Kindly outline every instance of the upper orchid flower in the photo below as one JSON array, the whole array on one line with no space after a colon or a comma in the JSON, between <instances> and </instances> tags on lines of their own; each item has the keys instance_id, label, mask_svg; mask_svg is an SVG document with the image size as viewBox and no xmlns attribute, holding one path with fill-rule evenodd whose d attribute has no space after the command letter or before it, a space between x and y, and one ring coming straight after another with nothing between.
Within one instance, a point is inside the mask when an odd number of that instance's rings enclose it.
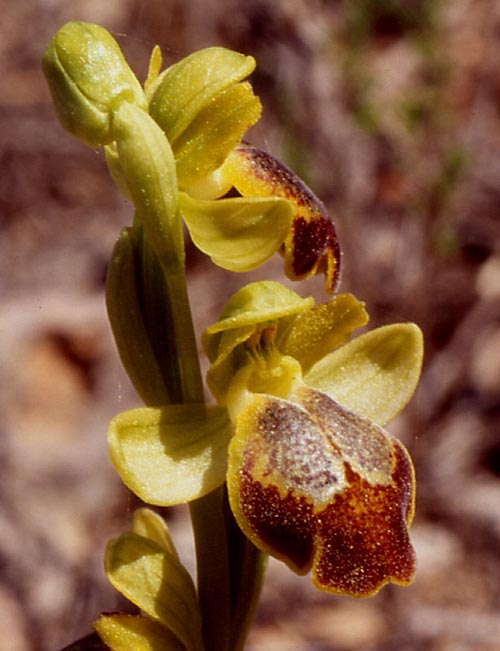
<instances>
[{"instance_id":1,"label":"upper orchid flower","mask_svg":"<svg viewBox=\"0 0 500 651\"><path fill-rule=\"evenodd\" d=\"M415 558L408 536L414 505L414 478L411 460L403 445L381 428L405 406L415 388L422 360L422 337L414 324L398 324L375 329L345 344L352 331L368 321L362 304L349 294L336 295L330 302L315 306L313 298L304 299L276 282L257 282L242 289L229 300L218 322L207 329L202 340L212 364L207 380L220 407L178 406L132 410L116 417L110 425L109 438L112 460L125 483L148 503L166 505L197 499L227 480L231 507L239 526L258 548L286 562L295 572L306 573L312 566L314 583L324 590L361 596L372 594L389 581L407 585L413 578Z\"/></svg>"},{"instance_id":2,"label":"upper orchid flower","mask_svg":"<svg viewBox=\"0 0 500 651\"><path fill-rule=\"evenodd\" d=\"M171 266L182 263L182 259L175 261L175 252L181 249L177 215L180 210L195 244L218 265L231 271L248 271L257 267L278 251L284 254L286 275L295 280L325 272L327 291L332 292L339 280L340 254L334 226L322 203L295 175L270 155L242 143L243 134L260 118L261 105L248 82L243 81L255 68L254 58L220 47L213 47L198 51L160 72L162 61L159 47L153 50L147 79L143 90L126 62L117 44L107 31L97 25L70 22L59 30L44 54L44 70L63 126L90 146L104 145L110 171L123 192L134 201L138 218L158 256ZM232 187L241 196L223 198Z\"/></svg>"}]
</instances>

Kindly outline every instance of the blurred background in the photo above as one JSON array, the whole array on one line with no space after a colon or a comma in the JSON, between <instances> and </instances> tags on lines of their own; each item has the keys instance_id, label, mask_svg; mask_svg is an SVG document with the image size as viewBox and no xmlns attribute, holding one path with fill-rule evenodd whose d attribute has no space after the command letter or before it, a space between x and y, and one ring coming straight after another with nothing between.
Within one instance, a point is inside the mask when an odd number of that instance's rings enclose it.
<instances>
[{"instance_id":1,"label":"blurred background","mask_svg":"<svg viewBox=\"0 0 500 651\"><path fill-rule=\"evenodd\" d=\"M127 528L136 502L120 483L108 459L105 438L107 422L116 412L140 404L119 364L107 323L102 292L107 262L118 231L131 220L132 208L111 185L101 153L77 143L57 123L39 66L43 50L61 24L76 19L100 23L114 34L140 79L144 79L150 50L159 43L167 65L201 47L220 44L254 56L258 65L251 81L264 106L264 117L247 138L283 160L306 180L334 216L344 253L342 291L351 291L367 303L373 326L410 319L425 331L426 355L421 385L411 404L390 429L406 443L416 463L418 497L413 539L419 558L418 578L411 588L388 586L370 600L354 600L315 592L308 577L296 577L280 564L272 562L247 651L498 651L500 647L500 62L500 2L496 0L1 0L0 43L0 647L8 651L55 651L89 631L96 616L121 604L101 571L105 541ZM252 278L281 278L283 264L278 256L257 273L231 276L215 268L188 243L188 274L198 332L214 319L230 293ZM183 557L192 569L190 532L184 507L167 515ZM322 298L322 277L295 289Z\"/></svg>"}]
</instances>

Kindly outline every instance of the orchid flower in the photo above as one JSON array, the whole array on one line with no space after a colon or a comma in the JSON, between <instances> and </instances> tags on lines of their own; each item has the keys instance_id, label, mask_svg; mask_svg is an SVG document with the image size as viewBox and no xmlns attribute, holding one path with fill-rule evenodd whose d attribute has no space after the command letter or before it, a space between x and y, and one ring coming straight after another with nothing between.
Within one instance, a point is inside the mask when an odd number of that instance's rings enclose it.
<instances>
[{"instance_id":1,"label":"orchid flower","mask_svg":"<svg viewBox=\"0 0 500 651\"><path fill-rule=\"evenodd\" d=\"M111 423L108 435L112 461L125 484L147 503L166 506L194 500L227 481L231 508L242 531L259 549L287 563L291 569L303 575L312 568L314 584L327 591L362 596L373 594L389 581L402 584L411 583L416 559L407 534L414 508L414 474L410 458L402 443L382 429L405 405L416 387L422 359L422 337L416 325L404 323L381 327L345 343L354 329L365 324L368 318L362 304L349 294L339 294L325 304L314 305L313 298L305 299L276 282L266 281L243 287L228 302L219 320L204 332L203 343L212 363L206 379L220 406L177 405L137 409L118 415Z\"/></svg>"},{"instance_id":2,"label":"orchid flower","mask_svg":"<svg viewBox=\"0 0 500 651\"><path fill-rule=\"evenodd\" d=\"M334 225L322 203L295 175L272 156L242 143L243 134L260 118L261 105L248 82L243 81L255 68L254 58L220 47L210 47L194 53L160 72L162 61L160 49L155 47L151 57L148 76L143 89L126 62L116 42L107 31L96 25L72 22L60 29L44 54L44 69L60 121L67 130L90 146L103 146L112 176L126 196L134 201L139 219L158 255L173 265L182 235L176 217L179 209L194 243L218 265L232 271L248 271L257 267L279 250L285 257L285 273L293 280L306 278L318 273L325 273L327 290L332 293L339 279L340 254ZM231 188L241 196L223 197Z\"/></svg>"}]
</instances>

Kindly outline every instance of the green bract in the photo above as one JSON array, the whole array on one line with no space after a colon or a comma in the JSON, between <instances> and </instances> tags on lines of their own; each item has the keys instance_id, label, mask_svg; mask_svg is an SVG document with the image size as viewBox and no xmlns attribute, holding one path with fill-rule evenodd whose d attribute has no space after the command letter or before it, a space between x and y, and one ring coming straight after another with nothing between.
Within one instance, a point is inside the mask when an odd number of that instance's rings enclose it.
<instances>
[{"instance_id":1,"label":"green bract","mask_svg":"<svg viewBox=\"0 0 500 651\"><path fill-rule=\"evenodd\" d=\"M156 514L146 509L142 509L135 514L132 532L123 534L108 544L105 557L105 568L110 582L144 613L138 616L118 614L102 615L96 624L96 629L103 640L113 651L145 650L202 651L201 624L195 588L191 578L180 562L166 525Z\"/></svg>"},{"instance_id":2,"label":"green bract","mask_svg":"<svg viewBox=\"0 0 500 651\"><path fill-rule=\"evenodd\" d=\"M69 22L57 32L45 52L43 59L43 67L60 121L64 128L90 146L101 146L114 141L112 129L112 113L124 103L132 103L146 110L147 103L141 86L125 60L117 43L106 30L97 25L79 22Z\"/></svg>"},{"instance_id":3,"label":"green bract","mask_svg":"<svg viewBox=\"0 0 500 651\"><path fill-rule=\"evenodd\" d=\"M175 161L168 141L163 132L145 111L132 104L124 104L115 112L113 120L113 131L116 138L116 148L123 178L136 208L138 218L143 226L149 241L165 269L171 272L176 272L183 268L184 260L183 239L178 210L178 191L175 170Z\"/></svg>"}]
</instances>

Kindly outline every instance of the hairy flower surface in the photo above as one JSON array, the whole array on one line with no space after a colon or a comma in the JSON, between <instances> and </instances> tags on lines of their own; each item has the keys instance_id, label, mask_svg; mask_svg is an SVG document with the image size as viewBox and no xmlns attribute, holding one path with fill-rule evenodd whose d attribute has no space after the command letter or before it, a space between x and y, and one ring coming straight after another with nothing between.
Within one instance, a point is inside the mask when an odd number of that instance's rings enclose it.
<instances>
[{"instance_id":1,"label":"hairy flower surface","mask_svg":"<svg viewBox=\"0 0 500 651\"><path fill-rule=\"evenodd\" d=\"M405 406L417 384L422 358L421 331L411 323L381 327L345 343L354 329L365 324L368 318L362 304L349 294L341 294L319 306L271 280L245 286L229 300L218 321L205 331L202 342L212 363L207 379L220 407L175 406L134 410L117 416L110 425L109 438L112 459L126 484L147 502L165 505L196 499L227 480L231 508L241 529L259 549L284 561L297 573L312 571L313 582L323 590L359 596L375 594L387 581L408 585L414 576L415 558L408 534L414 507L414 472L405 446L381 428Z\"/></svg>"}]
</instances>

